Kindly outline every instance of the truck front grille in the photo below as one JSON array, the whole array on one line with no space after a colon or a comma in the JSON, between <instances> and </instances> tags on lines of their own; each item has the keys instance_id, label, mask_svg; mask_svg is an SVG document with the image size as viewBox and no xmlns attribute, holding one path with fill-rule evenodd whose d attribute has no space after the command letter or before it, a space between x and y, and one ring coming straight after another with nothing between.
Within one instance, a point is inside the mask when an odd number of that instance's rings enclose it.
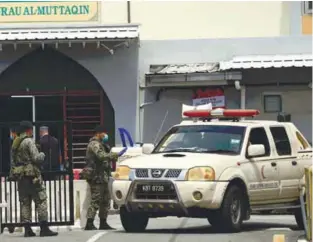
<instances>
[{"instance_id":1,"label":"truck front grille","mask_svg":"<svg viewBox=\"0 0 313 242\"><path fill-rule=\"evenodd\" d=\"M136 177L141 178L147 178L149 177L148 170L149 169L136 169L135 173L136 175Z\"/></svg>"},{"instance_id":2,"label":"truck front grille","mask_svg":"<svg viewBox=\"0 0 313 242\"><path fill-rule=\"evenodd\" d=\"M166 172L165 177L168 178L175 178L179 177L180 174L182 170L180 169L170 169Z\"/></svg>"},{"instance_id":3,"label":"truck front grille","mask_svg":"<svg viewBox=\"0 0 313 242\"><path fill-rule=\"evenodd\" d=\"M159 176L161 177L156 177L159 178L178 178L180 175L182 171L181 169L168 169L164 172L163 173L164 169L158 169L156 170L161 170L163 175ZM154 177L152 175L152 171L157 169L146 169L140 168L135 170L135 174L137 178L156 178Z\"/></svg>"}]
</instances>

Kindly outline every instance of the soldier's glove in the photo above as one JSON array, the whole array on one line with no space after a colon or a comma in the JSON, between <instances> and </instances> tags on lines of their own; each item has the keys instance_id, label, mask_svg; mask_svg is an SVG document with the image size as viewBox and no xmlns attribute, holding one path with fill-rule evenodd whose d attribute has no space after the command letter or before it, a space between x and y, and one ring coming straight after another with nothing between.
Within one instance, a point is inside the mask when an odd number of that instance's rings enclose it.
<instances>
[{"instance_id":1,"label":"soldier's glove","mask_svg":"<svg viewBox=\"0 0 313 242\"><path fill-rule=\"evenodd\" d=\"M45 154L42 152L40 152L38 157L38 161L39 160L43 161L45 158Z\"/></svg>"},{"instance_id":2,"label":"soldier's glove","mask_svg":"<svg viewBox=\"0 0 313 242\"><path fill-rule=\"evenodd\" d=\"M118 153L110 153L110 159L114 161L117 161L119 156L118 157Z\"/></svg>"}]
</instances>

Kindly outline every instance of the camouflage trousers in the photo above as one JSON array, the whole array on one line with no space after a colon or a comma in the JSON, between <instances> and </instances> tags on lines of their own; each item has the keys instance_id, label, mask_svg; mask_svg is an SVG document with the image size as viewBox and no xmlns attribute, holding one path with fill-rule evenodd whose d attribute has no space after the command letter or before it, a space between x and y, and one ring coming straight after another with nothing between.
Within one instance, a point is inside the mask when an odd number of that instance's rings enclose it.
<instances>
[{"instance_id":1,"label":"camouflage trousers","mask_svg":"<svg viewBox=\"0 0 313 242\"><path fill-rule=\"evenodd\" d=\"M110 208L110 194L108 184L106 181L105 183L101 184L95 184L89 183L91 192L91 200L87 213L87 219L94 219L96 215L96 214L99 210L99 218L102 219L106 219L108 215L108 212Z\"/></svg>"},{"instance_id":2,"label":"camouflage trousers","mask_svg":"<svg viewBox=\"0 0 313 242\"><path fill-rule=\"evenodd\" d=\"M35 204L35 206L37 213L38 219L40 222L45 221L47 221L48 217L47 206L47 197L46 190L43 184L37 185L33 184L31 179L23 179L18 182L18 184L19 198L21 210L21 222L24 223L30 223L32 220L32 208L31 210L32 200Z\"/></svg>"}]
</instances>

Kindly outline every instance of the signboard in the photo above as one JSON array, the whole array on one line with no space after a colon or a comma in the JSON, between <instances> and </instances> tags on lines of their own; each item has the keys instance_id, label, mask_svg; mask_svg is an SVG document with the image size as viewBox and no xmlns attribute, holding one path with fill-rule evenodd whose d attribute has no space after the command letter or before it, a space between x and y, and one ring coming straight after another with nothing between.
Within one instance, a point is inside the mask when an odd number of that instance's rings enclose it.
<instances>
[{"instance_id":1,"label":"signboard","mask_svg":"<svg viewBox=\"0 0 313 242\"><path fill-rule=\"evenodd\" d=\"M193 106L200 105L211 103L213 108L224 108L225 106L225 99L224 90L220 88L216 88L218 89L208 89L204 90L198 89L195 94L193 98Z\"/></svg>"},{"instance_id":2,"label":"signboard","mask_svg":"<svg viewBox=\"0 0 313 242\"><path fill-rule=\"evenodd\" d=\"M89 2L44 2L37 1L39 2L0 2L0 23L27 23L68 22L96 22L100 20L100 2L95 1Z\"/></svg>"}]
</instances>

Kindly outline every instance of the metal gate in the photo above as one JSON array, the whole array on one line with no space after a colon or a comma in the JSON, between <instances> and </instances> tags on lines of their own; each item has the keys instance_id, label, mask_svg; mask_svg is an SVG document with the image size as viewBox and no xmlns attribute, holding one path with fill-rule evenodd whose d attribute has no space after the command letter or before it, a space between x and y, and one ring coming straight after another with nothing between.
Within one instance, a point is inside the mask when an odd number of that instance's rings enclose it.
<instances>
[{"instance_id":1,"label":"metal gate","mask_svg":"<svg viewBox=\"0 0 313 242\"><path fill-rule=\"evenodd\" d=\"M39 128L44 125L49 127L49 130L53 131L50 135L57 139L59 147L59 164L56 166L56 160L50 158L56 156L46 155L46 164L50 164L42 171L47 194L48 216L48 222L49 226L74 225L74 202L73 181L72 158L72 126L70 121L50 121L48 122L34 122L36 142L39 146ZM0 203L5 202L8 204L8 208L3 208L0 214L1 223L1 232L6 226L10 232L14 232L14 227L19 227L23 226L20 219L20 206L17 188L17 182L8 180L11 160L11 152L10 129L19 124L15 123L0 123L0 196ZM32 204L32 226L38 226L39 222L36 214L36 210L34 204Z\"/></svg>"}]
</instances>

